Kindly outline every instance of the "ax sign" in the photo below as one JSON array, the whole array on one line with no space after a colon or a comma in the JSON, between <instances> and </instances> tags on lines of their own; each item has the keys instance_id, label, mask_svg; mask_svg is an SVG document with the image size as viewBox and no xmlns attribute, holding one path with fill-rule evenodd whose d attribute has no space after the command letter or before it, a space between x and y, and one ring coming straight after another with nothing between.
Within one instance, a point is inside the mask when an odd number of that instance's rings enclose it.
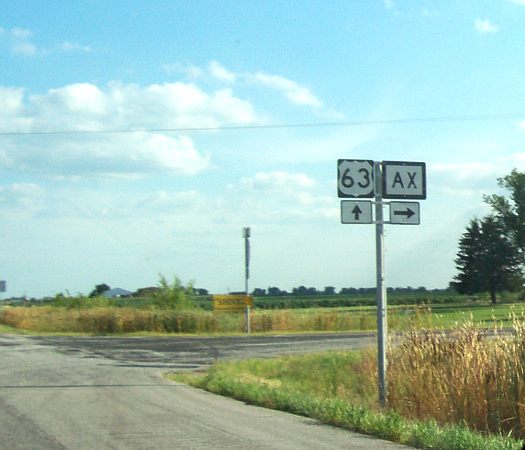
<instances>
[{"instance_id":1,"label":"ax sign","mask_svg":"<svg viewBox=\"0 0 525 450\"><path fill-rule=\"evenodd\" d=\"M383 190L382 194L383 198L390 199L426 199L426 164L422 162L406 162L382 161L382 186Z\"/></svg>"}]
</instances>

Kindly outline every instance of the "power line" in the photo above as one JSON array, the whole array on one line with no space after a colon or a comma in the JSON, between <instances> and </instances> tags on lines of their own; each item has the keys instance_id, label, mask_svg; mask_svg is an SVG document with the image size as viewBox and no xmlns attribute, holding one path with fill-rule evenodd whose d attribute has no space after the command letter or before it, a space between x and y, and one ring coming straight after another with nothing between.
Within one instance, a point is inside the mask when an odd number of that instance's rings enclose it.
<instances>
[{"instance_id":1,"label":"power line","mask_svg":"<svg viewBox=\"0 0 525 450\"><path fill-rule=\"evenodd\" d=\"M500 120L525 119L525 113L512 113L510 114L498 114L476 115L423 117L415 118L393 119L379 119L332 122L321 122L278 124L229 125L210 127L185 127L163 128L121 129L95 130L69 130L31 131L14 131L0 132L0 136L50 135L71 135L104 134L147 133L197 132L220 131L253 130L276 129L309 128L362 126L371 125L401 125L419 123L444 122L479 121Z\"/></svg>"}]
</instances>

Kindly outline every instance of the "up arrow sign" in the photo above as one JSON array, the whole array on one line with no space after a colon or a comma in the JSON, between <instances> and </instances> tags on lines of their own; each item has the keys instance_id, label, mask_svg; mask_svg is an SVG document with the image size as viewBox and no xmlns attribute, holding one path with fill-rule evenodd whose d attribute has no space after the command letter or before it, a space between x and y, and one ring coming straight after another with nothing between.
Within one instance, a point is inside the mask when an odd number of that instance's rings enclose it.
<instances>
[{"instance_id":1,"label":"up arrow sign","mask_svg":"<svg viewBox=\"0 0 525 450\"><path fill-rule=\"evenodd\" d=\"M373 223L372 218L372 201L346 200L341 200L341 223L346 224L369 224Z\"/></svg>"}]
</instances>

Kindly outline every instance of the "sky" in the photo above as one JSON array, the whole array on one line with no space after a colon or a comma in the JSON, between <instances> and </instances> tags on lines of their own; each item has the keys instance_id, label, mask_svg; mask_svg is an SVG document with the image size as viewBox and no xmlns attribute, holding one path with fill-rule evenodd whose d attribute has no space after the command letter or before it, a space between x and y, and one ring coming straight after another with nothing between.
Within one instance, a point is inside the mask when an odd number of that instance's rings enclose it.
<instances>
[{"instance_id":1,"label":"sky","mask_svg":"<svg viewBox=\"0 0 525 450\"><path fill-rule=\"evenodd\" d=\"M458 241L470 219L489 213L482 195L502 192L496 181L514 168L525 172L525 0L448 0L214 1L0 0L0 278L8 283L4 297L88 294L97 283L133 290L157 284L161 275L219 293L244 290L244 254L243 227L251 227L251 289L273 286L289 290L297 286L371 287L375 286L375 225L341 224L337 182L337 159L426 162L427 200L421 200L421 225L385 225L386 285L396 287L446 288L454 275Z\"/></svg>"}]
</instances>

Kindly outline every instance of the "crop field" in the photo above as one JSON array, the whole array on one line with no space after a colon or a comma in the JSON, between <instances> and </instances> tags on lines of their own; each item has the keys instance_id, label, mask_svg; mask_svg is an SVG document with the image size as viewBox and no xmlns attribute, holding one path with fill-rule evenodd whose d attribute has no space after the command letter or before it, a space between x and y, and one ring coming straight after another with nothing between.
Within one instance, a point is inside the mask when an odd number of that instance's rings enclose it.
<instances>
[{"instance_id":1,"label":"crop field","mask_svg":"<svg viewBox=\"0 0 525 450\"><path fill-rule=\"evenodd\" d=\"M255 309L293 309L345 307L362 306L374 306L376 302L375 294L366 293L366 294L307 295L267 296L254 296L254 305ZM390 305L440 304L445 304L463 303L467 301L464 297L459 295L452 291L440 291L436 292L429 291L425 292L401 293L388 293L388 301ZM137 298L126 298L111 300L116 306L146 307L151 304L151 298L141 297ZM193 303L200 309L213 310L212 297L208 296L197 296L193 298ZM468 298L468 302L489 300L482 296ZM515 300L515 296L506 293L502 299L507 302Z\"/></svg>"},{"instance_id":2,"label":"crop field","mask_svg":"<svg viewBox=\"0 0 525 450\"><path fill-rule=\"evenodd\" d=\"M56 332L68 333L115 334L150 332L159 333L221 334L242 333L244 328L244 316L240 313L213 312L196 307L181 310L155 307L143 302L131 306L123 300L119 303L101 299L73 299L54 305L4 307L0 309L0 324L20 330L51 333ZM376 329L376 308L372 306L355 306L351 307L274 309L255 309L251 311L251 329L253 333L330 332L372 331ZM390 330L401 331L416 328L449 328L468 319L479 327L508 326L512 312L519 314L523 309L523 303L491 305L486 303L470 302L466 303L447 303L412 305L393 305L388 308L388 325Z\"/></svg>"}]
</instances>

